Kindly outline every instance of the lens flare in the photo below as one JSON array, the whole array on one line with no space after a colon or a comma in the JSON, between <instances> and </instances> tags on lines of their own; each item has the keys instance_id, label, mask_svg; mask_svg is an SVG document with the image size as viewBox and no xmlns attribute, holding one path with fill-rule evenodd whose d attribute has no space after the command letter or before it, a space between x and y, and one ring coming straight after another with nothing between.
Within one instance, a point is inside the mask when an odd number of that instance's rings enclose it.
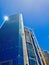
<instances>
[{"instance_id":1,"label":"lens flare","mask_svg":"<svg viewBox=\"0 0 49 65\"><path fill-rule=\"evenodd\" d=\"M9 19L9 17L8 16L4 16L4 21L8 21Z\"/></svg>"}]
</instances>

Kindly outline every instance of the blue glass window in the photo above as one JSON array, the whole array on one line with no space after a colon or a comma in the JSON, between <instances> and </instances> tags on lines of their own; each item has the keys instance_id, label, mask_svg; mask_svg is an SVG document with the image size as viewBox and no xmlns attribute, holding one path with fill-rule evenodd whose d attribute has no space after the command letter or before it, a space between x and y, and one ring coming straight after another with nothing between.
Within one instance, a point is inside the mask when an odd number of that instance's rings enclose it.
<instances>
[{"instance_id":1,"label":"blue glass window","mask_svg":"<svg viewBox=\"0 0 49 65\"><path fill-rule=\"evenodd\" d=\"M35 56L34 51L34 50L31 43L26 43L27 45L27 50L28 54L29 62L30 65L37 65Z\"/></svg>"},{"instance_id":2,"label":"blue glass window","mask_svg":"<svg viewBox=\"0 0 49 65\"><path fill-rule=\"evenodd\" d=\"M13 61L13 65L24 65L23 62L24 61L23 58L23 52L22 41L22 37L20 33L19 35L19 25L21 25L19 22L19 15L11 15L13 16L9 16L9 21L6 21L0 30L0 62L3 61L12 59ZM5 63L2 65L7 65L5 64L9 65L9 63ZM21 21L20 20L20 22L21 22ZM21 31L22 31L22 30L21 29Z\"/></svg>"}]
</instances>

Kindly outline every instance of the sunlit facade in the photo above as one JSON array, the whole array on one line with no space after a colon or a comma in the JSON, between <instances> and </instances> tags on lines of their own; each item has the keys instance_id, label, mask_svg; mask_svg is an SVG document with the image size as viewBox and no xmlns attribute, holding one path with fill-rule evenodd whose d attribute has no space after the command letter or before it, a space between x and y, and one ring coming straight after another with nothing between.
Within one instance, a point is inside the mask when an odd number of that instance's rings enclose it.
<instances>
[{"instance_id":1,"label":"sunlit facade","mask_svg":"<svg viewBox=\"0 0 49 65\"><path fill-rule=\"evenodd\" d=\"M46 64L49 65L49 53L47 51L43 51L43 54L45 58Z\"/></svg>"},{"instance_id":2,"label":"sunlit facade","mask_svg":"<svg viewBox=\"0 0 49 65\"><path fill-rule=\"evenodd\" d=\"M4 23L0 28L0 65L46 65L46 63L43 55L41 50L40 46L39 46L34 33L32 30L25 27L24 28L23 21L22 14L15 14L17 15L12 15L8 17L8 20L4 21Z\"/></svg>"}]
</instances>

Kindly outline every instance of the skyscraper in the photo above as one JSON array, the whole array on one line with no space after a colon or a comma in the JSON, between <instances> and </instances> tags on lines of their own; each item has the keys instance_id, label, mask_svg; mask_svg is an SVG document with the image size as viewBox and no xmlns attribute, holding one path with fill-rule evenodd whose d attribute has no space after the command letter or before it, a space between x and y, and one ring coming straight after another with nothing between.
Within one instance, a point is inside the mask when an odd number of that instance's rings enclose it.
<instances>
[{"instance_id":1,"label":"skyscraper","mask_svg":"<svg viewBox=\"0 0 49 65\"><path fill-rule=\"evenodd\" d=\"M46 65L46 63L43 55L40 47L37 42L34 32L32 30L25 27L24 28L23 21L22 14L15 14L17 15L13 15L6 17L6 18L3 23L0 27L0 65Z\"/></svg>"},{"instance_id":2,"label":"skyscraper","mask_svg":"<svg viewBox=\"0 0 49 65\"><path fill-rule=\"evenodd\" d=\"M49 53L47 51L43 51L43 54L45 58L47 65L49 65Z\"/></svg>"},{"instance_id":3,"label":"skyscraper","mask_svg":"<svg viewBox=\"0 0 49 65\"><path fill-rule=\"evenodd\" d=\"M49 53L46 51L44 51L45 56L49 63Z\"/></svg>"}]
</instances>

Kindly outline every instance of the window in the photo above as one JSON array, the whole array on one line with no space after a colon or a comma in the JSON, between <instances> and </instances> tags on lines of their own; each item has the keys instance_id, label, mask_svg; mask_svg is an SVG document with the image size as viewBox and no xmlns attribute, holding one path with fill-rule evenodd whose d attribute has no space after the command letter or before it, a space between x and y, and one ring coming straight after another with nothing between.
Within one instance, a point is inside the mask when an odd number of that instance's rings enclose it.
<instances>
[{"instance_id":1,"label":"window","mask_svg":"<svg viewBox=\"0 0 49 65\"><path fill-rule=\"evenodd\" d=\"M35 45L35 43L36 43L34 39L32 38L33 43L36 53L38 60L39 64L42 65L41 62L37 49Z\"/></svg>"},{"instance_id":2,"label":"window","mask_svg":"<svg viewBox=\"0 0 49 65\"><path fill-rule=\"evenodd\" d=\"M27 31L25 31L26 42L31 42L29 32Z\"/></svg>"},{"instance_id":3,"label":"window","mask_svg":"<svg viewBox=\"0 0 49 65\"><path fill-rule=\"evenodd\" d=\"M27 50L28 54L29 62L30 65L37 65L35 60L35 56L33 47L31 43L26 43L27 45Z\"/></svg>"}]
</instances>

